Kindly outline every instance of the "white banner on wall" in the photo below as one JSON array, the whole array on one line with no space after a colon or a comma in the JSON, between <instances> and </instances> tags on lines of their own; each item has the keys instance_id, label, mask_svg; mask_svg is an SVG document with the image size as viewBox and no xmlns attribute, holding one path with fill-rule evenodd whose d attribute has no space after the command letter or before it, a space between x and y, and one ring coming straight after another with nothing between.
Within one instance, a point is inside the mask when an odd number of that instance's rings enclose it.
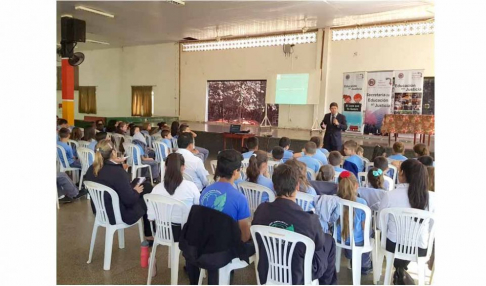
<instances>
[{"instance_id":1,"label":"white banner on wall","mask_svg":"<svg viewBox=\"0 0 486 286\"><path fill-rule=\"evenodd\" d=\"M348 127L347 131L361 133L363 133L362 127L363 125L363 111L362 102L364 99L364 92L365 72L354 72L350 73L343 73L343 115L345 115Z\"/></svg>"},{"instance_id":2,"label":"white banner on wall","mask_svg":"<svg viewBox=\"0 0 486 286\"><path fill-rule=\"evenodd\" d=\"M393 71L382 71L378 72L367 72L367 89L366 104L365 121L364 134L375 134L380 133L382 122L385 115L392 113L392 99L393 77Z\"/></svg>"},{"instance_id":3,"label":"white banner on wall","mask_svg":"<svg viewBox=\"0 0 486 286\"><path fill-rule=\"evenodd\" d=\"M422 112L423 89L424 81L423 73L424 69L420 69L416 70L399 70L395 71L394 101L394 114L421 114Z\"/></svg>"}]
</instances>

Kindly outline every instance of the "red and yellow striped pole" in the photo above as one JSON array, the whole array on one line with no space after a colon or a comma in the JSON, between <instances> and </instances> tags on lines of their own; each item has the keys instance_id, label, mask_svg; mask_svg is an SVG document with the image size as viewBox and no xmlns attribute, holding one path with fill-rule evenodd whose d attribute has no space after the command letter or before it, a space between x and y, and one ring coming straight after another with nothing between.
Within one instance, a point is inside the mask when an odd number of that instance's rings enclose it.
<instances>
[{"instance_id":1,"label":"red and yellow striped pole","mask_svg":"<svg viewBox=\"0 0 486 286\"><path fill-rule=\"evenodd\" d=\"M69 125L74 125L74 67L70 65L67 58L63 58L62 61L62 117L67 120Z\"/></svg>"}]
</instances>

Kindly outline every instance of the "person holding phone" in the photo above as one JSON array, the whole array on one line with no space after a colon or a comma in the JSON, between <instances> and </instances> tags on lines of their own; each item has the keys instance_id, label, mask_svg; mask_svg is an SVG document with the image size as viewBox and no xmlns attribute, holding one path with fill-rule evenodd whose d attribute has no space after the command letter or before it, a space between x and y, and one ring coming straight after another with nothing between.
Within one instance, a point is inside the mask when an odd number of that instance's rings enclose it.
<instances>
[{"instance_id":1,"label":"person holding phone","mask_svg":"<svg viewBox=\"0 0 486 286\"><path fill-rule=\"evenodd\" d=\"M85 176L85 181L90 181L104 185L114 190L119 195L119 204L122 221L127 224L133 224L143 217L144 231L147 240L153 240L149 222L147 218L147 207L143 199L143 195L147 193L151 193L152 189L151 185L147 182L140 184L139 178L135 178L134 182L130 182L130 175L124 170L123 165L118 162L117 153L113 143L108 139L100 141L96 146L95 151L95 158L93 163L89 168ZM115 224L115 219L110 195L106 193L104 199L108 217L110 224ZM93 213L95 209L92 203Z\"/></svg>"},{"instance_id":2,"label":"person holding phone","mask_svg":"<svg viewBox=\"0 0 486 286\"><path fill-rule=\"evenodd\" d=\"M330 105L330 113L325 114L324 118L321 123L321 128L325 129L324 142L324 148L330 151L341 151L342 145L341 132L346 131L347 127L346 117L343 115L338 113L338 104L333 101Z\"/></svg>"}]
</instances>

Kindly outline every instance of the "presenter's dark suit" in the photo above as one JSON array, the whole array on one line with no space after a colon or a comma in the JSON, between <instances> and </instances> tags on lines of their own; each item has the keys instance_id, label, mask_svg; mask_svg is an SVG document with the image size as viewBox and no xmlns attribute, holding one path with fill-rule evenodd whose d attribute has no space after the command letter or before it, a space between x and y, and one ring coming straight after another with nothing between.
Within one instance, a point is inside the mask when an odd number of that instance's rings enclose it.
<instances>
[{"instance_id":1,"label":"presenter's dark suit","mask_svg":"<svg viewBox=\"0 0 486 286\"><path fill-rule=\"evenodd\" d=\"M337 119L339 123L338 127L332 123L331 113L327 113L329 114L325 114L324 118L321 123L321 127L323 122L326 126L325 134L323 140L324 144L324 148L330 151L340 151L342 146L341 131L346 131L347 127L346 117L338 112L335 119Z\"/></svg>"}]
</instances>

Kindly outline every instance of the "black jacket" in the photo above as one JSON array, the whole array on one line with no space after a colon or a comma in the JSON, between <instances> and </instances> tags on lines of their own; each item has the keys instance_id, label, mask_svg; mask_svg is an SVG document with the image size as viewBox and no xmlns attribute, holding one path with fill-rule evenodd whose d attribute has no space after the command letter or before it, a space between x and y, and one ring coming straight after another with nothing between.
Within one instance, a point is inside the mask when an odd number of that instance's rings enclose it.
<instances>
[{"instance_id":1,"label":"black jacket","mask_svg":"<svg viewBox=\"0 0 486 286\"><path fill-rule=\"evenodd\" d=\"M343 114L337 113L336 118L339 123L338 127L332 123L331 117L331 113L326 113L321 123L322 126L322 123L326 124L326 128L324 137L330 137L330 140L334 146L340 145L341 143L341 131L346 131L347 127L347 123L346 118Z\"/></svg>"},{"instance_id":2,"label":"black jacket","mask_svg":"<svg viewBox=\"0 0 486 286\"><path fill-rule=\"evenodd\" d=\"M241 233L238 223L229 216L219 211L199 205L193 205L189 214L188 219L182 230L179 240L179 247L182 252L182 254L189 263L201 268L208 270L216 270L223 267L237 257L249 263L249 258L245 251L244 244L241 240Z\"/></svg>"},{"instance_id":3,"label":"black jacket","mask_svg":"<svg viewBox=\"0 0 486 286\"><path fill-rule=\"evenodd\" d=\"M337 184L334 182L319 181L315 180L316 181L310 181L310 183L314 188L318 196L319 195L333 195L337 194L337 192L338 184Z\"/></svg>"},{"instance_id":4,"label":"black jacket","mask_svg":"<svg viewBox=\"0 0 486 286\"><path fill-rule=\"evenodd\" d=\"M94 176L93 169L93 165L90 166L85 176L85 181L90 181L104 185L113 189L118 194L119 198L120 209L122 220L127 224L132 224L138 221L146 212L146 206L142 199L140 199L140 195L135 191L131 185L129 175L123 168L122 164L116 164L106 159L97 177ZM110 224L116 224L112 206L111 196L105 193L105 204Z\"/></svg>"}]
</instances>

